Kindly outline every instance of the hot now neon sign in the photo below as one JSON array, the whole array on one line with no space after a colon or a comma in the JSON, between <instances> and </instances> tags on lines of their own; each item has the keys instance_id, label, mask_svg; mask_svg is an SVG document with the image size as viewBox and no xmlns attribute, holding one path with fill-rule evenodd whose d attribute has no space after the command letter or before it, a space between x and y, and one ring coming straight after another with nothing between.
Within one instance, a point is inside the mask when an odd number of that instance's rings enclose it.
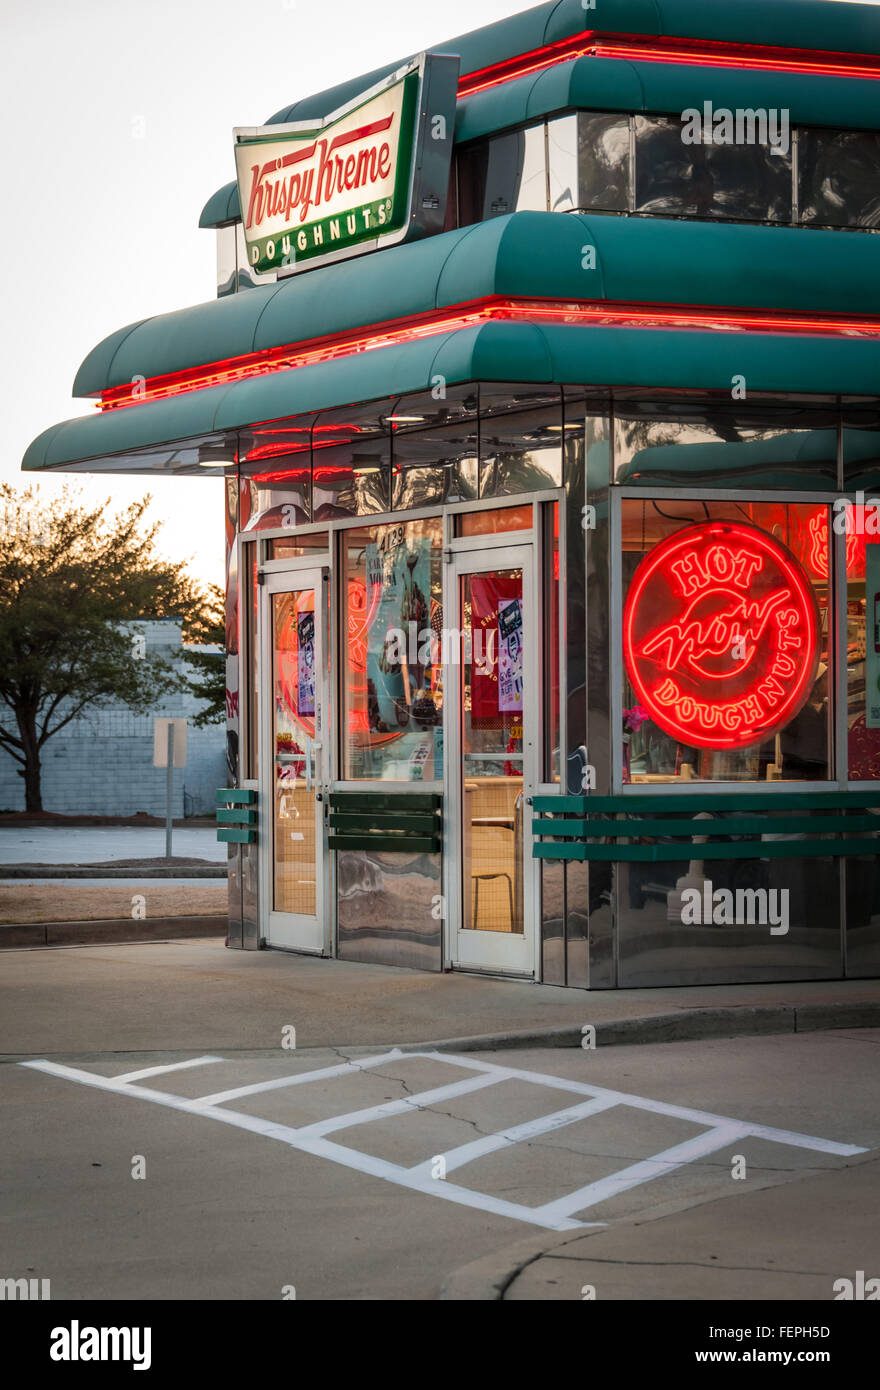
<instances>
[{"instance_id":1,"label":"hot now neon sign","mask_svg":"<svg viewBox=\"0 0 880 1390\"><path fill-rule=\"evenodd\" d=\"M819 652L819 615L810 580L791 552L777 540L756 527L741 523L711 522L686 528L661 543L640 562L630 587L624 611L624 656L627 673L639 701L659 727L686 746L723 750L749 747L767 740L789 722L803 705L814 682Z\"/></svg>"}]
</instances>

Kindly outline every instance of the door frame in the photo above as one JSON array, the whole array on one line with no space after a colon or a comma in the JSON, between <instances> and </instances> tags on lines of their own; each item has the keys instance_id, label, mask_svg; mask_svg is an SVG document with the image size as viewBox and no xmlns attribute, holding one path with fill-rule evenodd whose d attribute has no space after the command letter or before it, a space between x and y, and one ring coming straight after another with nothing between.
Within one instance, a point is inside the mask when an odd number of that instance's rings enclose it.
<instances>
[{"instance_id":1,"label":"door frame","mask_svg":"<svg viewBox=\"0 0 880 1390\"><path fill-rule=\"evenodd\" d=\"M283 569L260 572L259 639L260 670L264 673L259 692L259 758L263 790L259 854L260 862L261 935L267 947L320 956L330 955L332 938L330 872L326 814L332 769L332 746L330 737L329 618L330 571L328 561L310 557L289 561ZM314 753L316 888L316 911L314 916L274 911L275 763L272 741L274 728L274 693L272 630L272 597L277 594L309 590L315 591L315 728Z\"/></svg>"},{"instance_id":2,"label":"door frame","mask_svg":"<svg viewBox=\"0 0 880 1390\"><path fill-rule=\"evenodd\" d=\"M460 694L460 665L445 663L443 681L446 718L445 779L446 833L445 874L447 968L531 979L540 979L540 937L539 878L531 852L532 799L540 788L540 654L543 650L542 615L537 586L538 554L534 533L520 532L488 537L489 545L457 547L449 553L444 569L444 625L461 632L460 577L509 569L522 569L525 630L531 632L524 645L524 691L532 693L523 700L523 806L522 825L523 913L524 932L522 938L506 933L482 932L463 926L464 837L462 775L462 728Z\"/></svg>"}]
</instances>

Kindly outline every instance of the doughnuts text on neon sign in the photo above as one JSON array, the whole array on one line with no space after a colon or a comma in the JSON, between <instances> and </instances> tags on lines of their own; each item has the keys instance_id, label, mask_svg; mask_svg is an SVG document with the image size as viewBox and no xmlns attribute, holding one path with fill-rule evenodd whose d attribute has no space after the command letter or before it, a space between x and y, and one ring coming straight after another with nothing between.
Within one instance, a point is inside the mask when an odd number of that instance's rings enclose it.
<instances>
[{"instance_id":1,"label":"doughnuts text on neon sign","mask_svg":"<svg viewBox=\"0 0 880 1390\"><path fill-rule=\"evenodd\" d=\"M819 651L819 615L810 580L791 552L773 537L753 525L736 522L706 522L683 529L663 541L641 560L630 586L624 610L623 636L626 671L638 700L659 727L686 746L723 750L748 747L767 740L789 722L803 705L814 683Z\"/></svg>"}]
</instances>

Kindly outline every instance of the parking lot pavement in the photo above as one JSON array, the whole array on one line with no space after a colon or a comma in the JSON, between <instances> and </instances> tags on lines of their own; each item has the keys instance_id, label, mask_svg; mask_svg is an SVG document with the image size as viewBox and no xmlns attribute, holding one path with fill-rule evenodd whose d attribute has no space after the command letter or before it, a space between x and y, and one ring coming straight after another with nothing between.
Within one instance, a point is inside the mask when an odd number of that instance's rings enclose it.
<instances>
[{"instance_id":1,"label":"parking lot pavement","mask_svg":"<svg viewBox=\"0 0 880 1390\"><path fill-rule=\"evenodd\" d=\"M788 1259L787 1234L772 1242L773 1188L832 1174L845 1192L880 1141L876 1062L880 1033L867 1031L681 1043L590 1052L573 1049L462 1055L329 1050L251 1055L163 1055L6 1065L0 1077L13 1123L6 1126L6 1259L53 1281L53 1298L278 1298L283 1285L295 1285L298 1298L435 1298L462 1266L488 1259L505 1267L509 1250L527 1237L602 1243L606 1262L618 1237L639 1244L633 1230L677 1212L723 1207L734 1225L737 1202L763 1192L766 1247L756 1259L817 1273L816 1286L770 1296L823 1297L826 1265L862 1268L878 1246L868 1231L873 1209L839 1225L837 1249L810 1250L810 1201L803 1203L796 1266ZM554 1297L559 1273L553 1265L519 1288L522 1297ZM723 1297L749 1298L749 1272L729 1269ZM616 1271L613 1297L627 1297L627 1271ZM674 1241L657 1257L675 1266ZM569 1282L582 1255L569 1250Z\"/></svg>"},{"instance_id":2,"label":"parking lot pavement","mask_svg":"<svg viewBox=\"0 0 880 1390\"><path fill-rule=\"evenodd\" d=\"M65 827L44 826L1 826L0 831L0 864L88 864L165 857L165 832L163 827L112 826ZM224 864L227 859L227 846L218 842L215 830L210 828L175 828L172 845L174 856L198 858Z\"/></svg>"}]
</instances>

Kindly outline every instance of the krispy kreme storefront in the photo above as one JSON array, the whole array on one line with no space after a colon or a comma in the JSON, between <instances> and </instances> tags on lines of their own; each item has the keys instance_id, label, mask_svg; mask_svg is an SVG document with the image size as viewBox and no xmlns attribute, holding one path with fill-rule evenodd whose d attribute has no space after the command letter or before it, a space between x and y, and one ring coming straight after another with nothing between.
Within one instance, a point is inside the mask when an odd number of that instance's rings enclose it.
<instances>
[{"instance_id":1,"label":"krispy kreme storefront","mask_svg":"<svg viewBox=\"0 0 880 1390\"><path fill-rule=\"evenodd\" d=\"M217 232L218 299L120 330L86 357L74 387L98 409L43 433L27 451L25 469L182 475L221 479L226 511L228 780L218 791L218 834L229 849L229 944L423 969L477 971L580 988L871 976L880 968L880 512L880 274L866 193L873 135L854 126L866 74L825 86L831 30L815 29L815 73L797 73L774 38L778 101L800 125L798 162L751 147L706 168L678 165L680 112L717 95L711 74L682 59L603 55L584 42L581 5L544 6L298 104L233 138L237 180L211 197L201 220ZM809 121L818 91L828 130L846 130L845 228L819 199L841 150ZM754 107L767 70L738 52L735 96ZM760 11L727 19L732 46ZM636 60L643 81L638 101L624 75ZM802 225L807 206L821 207L820 232ZM620 36L636 11L617 0ZM678 8L662 0L669 33Z\"/></svg>"}]
</instances>

